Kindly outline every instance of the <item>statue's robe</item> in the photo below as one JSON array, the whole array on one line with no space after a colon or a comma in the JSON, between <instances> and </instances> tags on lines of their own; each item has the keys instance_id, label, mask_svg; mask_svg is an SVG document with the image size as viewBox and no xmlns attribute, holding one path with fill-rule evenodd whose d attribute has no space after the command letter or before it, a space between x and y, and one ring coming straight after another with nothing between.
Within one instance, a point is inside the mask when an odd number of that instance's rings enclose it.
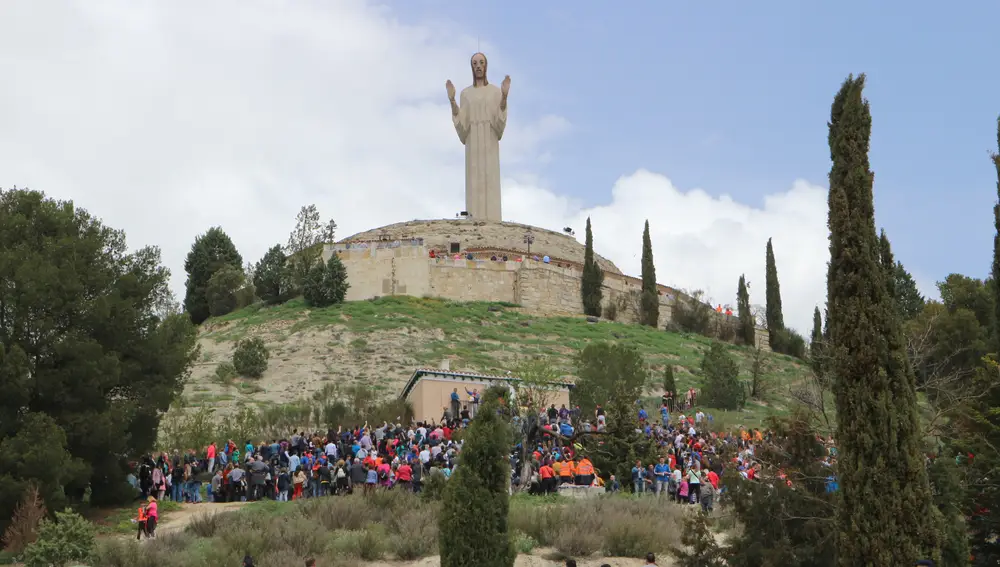
<instances>
[{"instance_id":1,"label":"statue's robe","mask_svg":"<svg viewBox=\"0 0 1000 567\"><path fill-rule=\"evenodd\" d=\"M474 220L502 221L499 158L499 142L504 133L507 117L506 109L500 110L501 90L496 86L489 84L479 87L471 86L464 89L460 96L460 110L457 116L453 115L453 121L460 140L465 145L466 181L466 210Z\"/></svg>"}]
</instances>

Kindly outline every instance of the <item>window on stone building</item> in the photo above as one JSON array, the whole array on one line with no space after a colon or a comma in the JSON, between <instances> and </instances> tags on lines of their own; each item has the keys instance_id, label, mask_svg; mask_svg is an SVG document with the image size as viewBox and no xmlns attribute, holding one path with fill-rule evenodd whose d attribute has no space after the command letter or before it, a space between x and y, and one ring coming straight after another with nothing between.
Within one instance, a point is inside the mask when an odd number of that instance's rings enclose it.
<instances>
[{"instance_id":1,"label":"window on stone building","mask_svg":"<svg viewBox=\"0 0 1000 567\"><path fill-rule=\"evenodd\" d=\"M450 253L455 254L455 253L459 253L461 248L459 242L454 242L450 243Z\"/></svg>"}]
</instances>

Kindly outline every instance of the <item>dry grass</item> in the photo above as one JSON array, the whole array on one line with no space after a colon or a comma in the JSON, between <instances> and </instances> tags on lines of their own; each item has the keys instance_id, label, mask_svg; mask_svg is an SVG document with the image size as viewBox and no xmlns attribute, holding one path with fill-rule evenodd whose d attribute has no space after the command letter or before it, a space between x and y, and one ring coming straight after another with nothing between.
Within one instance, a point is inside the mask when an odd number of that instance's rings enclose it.
<instances>
[{"instance_id":1,"label":"dry grass","mask_svg":"<svg viewBox=\"0 0 1000 567\"><path fill-rule=\"evenodd\" d=\"M280 567L303 564L306 557L315 557L323 565L343 565L387 559L413 560L438 554L437 516L440 504L394 490L370 496L330 497L290 503L263 502L236 511L194 518L183 533L171 533L138 546L134 541L106 540L99 547L98 565L105 567L203 567L239 564L245 554L253 555L257 564ZM529 553L537 547L548 547L568 556L581 557L598 554L625 557L641 557L650 551L662 553L678 542L680 508L651 500L620 497L574 500L515 496L511 503L510 530L520 553Z\"/></svg>"},{"instance_id":2,"label":"dry grass","mask_svg":"<svg viewBox=\"0 0 1000 567\"><path fill-rule=\"evenodd\" d=\"M580 557L600 553L610 557L642 557L649 552L664 552L679 544L679 528L682 512L681 508L653 498L635 498L624 496L616 496L539 505L512 505L510 517L510 529L525 535L544 547L551 547L567 555Z\"/></svg>"}]
</instances>

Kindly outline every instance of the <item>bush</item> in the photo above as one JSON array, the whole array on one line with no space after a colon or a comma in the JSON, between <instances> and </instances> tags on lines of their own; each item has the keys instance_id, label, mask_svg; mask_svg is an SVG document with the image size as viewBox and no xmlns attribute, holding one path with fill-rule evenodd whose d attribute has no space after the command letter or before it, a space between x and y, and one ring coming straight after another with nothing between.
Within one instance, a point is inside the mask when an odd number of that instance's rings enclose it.
<instances>
[{"instance_id":1,"label":"bush","mask_svg":"<svg viewBox=\"0 0 1000 567\"><path fill-rule=\"evenodd\" d=\"M233 353L232 363L237 373L243 376L257 378L261 377L268 367L269 352L261 338L257 337L240 340Z\"/></svg>"},{"instance_id":2,"label":"bush","mask_svg":"<svg viewBox=\"0 0 1000 567\"><path fill-rule=\"evenodd\" d=\"M92 524L68 508L65 512L57 512L55 521L46 519L42 521L39 527L37 540L25 549L24 561L25 567L62 567L74 562L90 562L95 548L95 536Z\"/></svg>"},{"instance_id":3,"label":"bush","mask_svg":"<svg viewBox=\"0 0 1000 567\"><path fill-rule=\"evenodd\" d=\"M803 336L791 329L785 328L775 333L770 346L772 351L792 356L804 360L806 357L806 342Z\"/></svg>"},{"instance_id":4,"label":"bush","mask_svg":"<svg viewBox=\"0 0 1000 567\"><path fill-rule=\"evenodd\" d=\"M725 559L726 555L725 550L718 545L707 523L707 516L700 512L696 512L684 520L683 525L682 547L676 546L671 549L671 553L677 560L679 567L725 567L726 563Z\"/></svg>"},{"instance_id":5,"label":"bush","mask_svg":"<svg viewBox=\"0 0 1000 567\"><path fill-rule=\"evenodd\" d=\"M606 496L593 499L564 501L554 504L537 504L537 497L514 498L510 514L510 528L515 535L515 543L523 537L531 540L539 547L554 547L564 554L574 556L587 555L601 551L618 556L644 557L649 552L666 552L679 542L679 518L685 511L681 506L664 506L662 501L655 499L635 499L618 496Z\"/></svg>"},{"instance_id":6,"label":"bush","mask_svg":"<svg viewBox=\"0 0 1000 567\"><path fill-rule=\"evenodd\" d=\"M676 297L672 310L671 324L676 330L708 336L713 332L713 320L717 315L710 305L704 302L704 293L699 290L688 294L680 294Z\"/></svg>"},{"instance_id":7,"label":"bush","mask_svg":"<svg viewBox=\"0 0 1000 567\"><path fill-rule=\"evenodd\" d=\"M231 385L233 381L239 374L236 369L233 363L228 361L223 361L217 365L214 375L214 378L217 383L224 385Z\"/></svg>"},{"instance_id":8,"label":"bush","mask_svg":"<svg viewBox=\"0 0 1000 567\"><path fill-rule=\"evenodd\" d=\"M530 536L519 531L514 531L512 536L513 544L518 554L530 554L538 546L538 542Z\"/></svg>"},{"instance_id":9,"label":"bush","mask_svg":"<svg viewBox=\"0 0 1000 567\"><path fill-rule=\"evenodd\" d=\"M303 296L307 304L311 307L323 307L344 302L349 286L346 269L335 252L326 263L318 262L309 269L305 276L303 283Z\"/></svg>"}]
</instances>

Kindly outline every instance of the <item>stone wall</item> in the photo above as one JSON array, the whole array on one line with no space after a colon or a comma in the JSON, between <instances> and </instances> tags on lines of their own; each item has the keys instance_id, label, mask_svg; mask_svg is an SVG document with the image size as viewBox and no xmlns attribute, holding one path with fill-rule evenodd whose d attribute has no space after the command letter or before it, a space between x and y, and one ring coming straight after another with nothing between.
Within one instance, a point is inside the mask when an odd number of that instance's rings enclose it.
<instances>
[{"instance_id":1,"label":"stone wall","mask_svg":"<svg viewBox=\"0 0 1000 567\"><path fill-rule=\"evenodd\" d=\"M517 291L519 262L476 261L435 258L426 260L429 264L429 281L430 295L460 301L486 301L518 303L518 295Z\"/></svg>"},{"instance_id":2,"label":"stone wall","mask_svg":"<svg viewBox=\"0 0 1000 567\"><path fill-rule=\"evenodd\" d=\"M416 246L401 246L396 248L336 250L347 270L349 285L346 301L355 301L368 299L379 296L399 295L423 296L432 294L430 287L430 272L426 249ZM325 262L335 251L329 246L324 250L323 257Z\"/></svg>"},{"instance_id":3,"label":"stone wall","mask_svg":"<svg viewBox=\"0 0 1000 567\"><path fill-rule=\"evenodd\" d=\"M543 315L580 315L584 311L580 295L581 275L577 267L569 265L559 266L531 260L513 261L472 260L436 257L431 259L427 246L417 241L392 243L384 242L365 247L345 248L339 245L326 245L323 254L324 262L333 254L338 254L346 268L350 285L347 295L347 301L364 300L382 296L399 295L439 297L459 301L484 301L513 303ZM638 295L641 290L641 279L606 271L603 289L605 309L613 302L618 312L616 320L631 323L638 321ZM675 300L679 292L667 286L658 285L660 307L658 325L661 329L669 324ZM770 349L766 330L758 329L757 340L761 348Z\"/></svg>"}]
</instances>

